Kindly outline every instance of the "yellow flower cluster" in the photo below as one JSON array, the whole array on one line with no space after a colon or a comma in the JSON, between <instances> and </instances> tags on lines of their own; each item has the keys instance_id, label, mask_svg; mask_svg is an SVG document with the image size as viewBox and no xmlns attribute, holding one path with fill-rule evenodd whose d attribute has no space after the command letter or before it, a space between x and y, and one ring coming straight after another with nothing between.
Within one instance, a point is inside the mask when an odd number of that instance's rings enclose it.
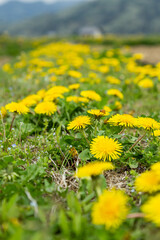
<instances>
[{"instance_id":1,"label":"yellow flower cluster","mask_svg":"<svg viewBox=\"0 0 160 240\"><path fill-rule=\"evenodd\" d=\"M139 176L136 178L135 185L137 191L146 192L147 192L151 193L160 191L160 162L157 162L151 166L151 170L143 173ZM160 194L156 194L156 195L149 198L141 207L141 209L144 214L145 219L154 223L159 227L160 227L160 205L159 207L160 199Z\"/></svg>"},{"instance_id":2,"label":"yellow flower cluster","mask_svg":"<svg viewBox=\"0 0 160 240\"><path fill-rule=\"evenodd\" d=\"M125 128L141 128L148 131L152 131L154 136L160 136L160 123L154 119L149 117L135 117L130 114L115 114L115 112L121 109L124 113L127 108L122 109L122 103L126 103L125 94L121 89L136 87L134 88L142 93L153 87L157 87L157 83L160 79L160 63L155 66L148 65L144 66L140 66L137 61L141 59L141 55L135 55L132 57L127 57L119 50L115 49L106 51L103 56L96 50L91 50L89 46L80 44L62 43L58 42L39 47L27 55L23 53L15 64L4 64L2 69L9 74L14 74L14 82L20 75L24 82L35 84L36 87L42 86L46 89L41 89L36 94L31 94L16 102L12 102L1 108L0 110L2 117L7 116L7 110L12 113L19 114L29 114L33 116L39 114L50 116L58 112L60 120L66 116L72 118L67 127L68 130L81 130L88 144L90 144L90 152L98 161L89 163L82 167L78 168L75 176L79 178L92 177L102 174L106 170L112 170L114 167L111 162L104 162L118 159L122 154L123 148L121 143L115 139L107 136L100 136L106 130L104 125L103 130L95 126L95 131L99 135L92 139L92 135L91 131L96 123L108 123L112 126L119 126ZM106 229L117 228L125 219L128 213L128 209L127 205L128 199L122 191L113 189L109 191L105 190L99 198L93 205L92 214L92 223L98 225L105 225ZM138 192L143 192L151 194L160 191L160 162L151 166L151 170L143 173L135 179L135 187ZM141 209L146 219L153 222L160 228L160 210L159 206L160 198L160 193L148 199ZM78 150L71 146L69 152L71 157L78 160ZM114 115L103 121L100 117L109 115L113 111ZM119 70L128 70L125 80L125 74L120 74L117 78ZM84 116L80 114L92 115L95 117ZM91 136L92 142L90 143L88 138ZM84 128L88 131L85 136ZM104 88L100 83L104 83ZM111 76L114 72L115 76ZM20 71L21 69L26 71Z\"/></svg>"},{"instance_id":3,"label":"yellow flower cluster","mask_svg":"<svg viewBox=\"0 0 160 240\"><path fill-rule=\"evenodd\" d=\"M138 117L135 124L135 127L147 129L145 130L155 130L160 129L160 123L155 120L151 118L145 117Z\"/></svg>"},{"instance_id":4,"label":"yellow flower cluster","mask_svg":"<svg viewBox=\"0 0 160 240\"><path fill-rule=\"evenodd\" d=\"M151 170L143 173L136 178L135 185L136 190L140 192L147 192L151 193L160 190L160 162L157 163L152 165Z\"/></svg>"},{"instance_id":5,"label":"yellow flower cluster","mask_svg":"<svg viewBox=\"0 0 160 240\"><path fill-rule=\"evenodd\" d=\"M121 114L117 114L113 116L108 120L108 122L109 124L117 126L132 127L136 126L135 125L135 118L132 116L128 114L124 114L120 115Z\"/></svg>"},{"instance_id":6,"label":"yellow flower cluster","mask_svg":"<svg viewBox=\"0 0 160 240\"><path fill-rule=\"evenodd\" d=\"M155 130L160 129L160 123L155 120L151 118L145 117L140 117L136 118L131 115L127 114L121 114L123 115L117 114L113 116L108 120L109 125L110 124L116 126L121 126L134 128L133 127L139 128L143 128L147 130Z\"/></svg>"},{"instance_id":7,"label":"yellow flower cluster","mask_svg":"<svg viewBox=\"0 0 160 240\"><path fill-rule=\"evenodd\" d=\"M10 112L12 112L20 114L27 114L29 112L29 108L27 108L23 103L19 103L13 102L8 104L4 107Z\"/></svg>"}]
</instances>

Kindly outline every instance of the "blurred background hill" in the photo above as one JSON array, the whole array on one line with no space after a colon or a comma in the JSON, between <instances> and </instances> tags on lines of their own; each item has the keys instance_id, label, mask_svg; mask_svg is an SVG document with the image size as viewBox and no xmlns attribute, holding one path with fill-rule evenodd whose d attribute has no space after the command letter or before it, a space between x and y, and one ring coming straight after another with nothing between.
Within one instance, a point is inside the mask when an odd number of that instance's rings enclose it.
<instances>
[{"instance_id":1,"label":"blurred background hill","mask_svg":"<svg viewBox=\"0 0 160 240\"><path fill-rule=\"evenodd\" d=\"M0 20L5 22L8 23L18 22L19 21L29 19L38 15L39 15L47 13L51 13L53 14L68 8L68 7L75 6L73 5L77 3L73 0L69 0L71 1L61 2L56 2L52 4L47 4L43 2L37 1L39 2L34 2L28 3L24 2L12 1L7 2L4 4L0 6Z\"/></svg>"},{"instance_id":2,"label":"blurred background hill","mask_svg":"<svg viewBox=\"0 0 160 240\"><path fill-rule=\"evenodd\" d=\"M0 20L1 31L7 30L10 34L29 35L46 35L50 34L63 35L74 35L78 34L82 35L93 34L97 35L109 33L120 34L160 34L160 0L92 0L94 1L81 0L77 1L73 0L67 1L59 1L51 4L41 3L43 2L30 3L10 2L0 6Z\"/></svg>"},{"instance_id":3,"label":"blurred background hill","mask_svg":"<svg viewBox=\"0 0 160 240\"><path fill-rule=\"evenodd\" d=\"M17 26L21 25L22 27L25 22L26 21L31 19L31 23L34 17L38 15L41 20L41 15L44 15L42 16L45 20L45 13L46 15L50 13L52 16L61 11L66 10L81 2L86 1L84 0L72 0L60 1L62 0L52 3L48 4L44 2L40 1L34 1L32 2L11 1L7 1L6 3L0 5L0 30L2 31L8 30L8 28L12 29L12 26ZM29 27L28 25L27 28Z\"/></svg>"}]
</instances>

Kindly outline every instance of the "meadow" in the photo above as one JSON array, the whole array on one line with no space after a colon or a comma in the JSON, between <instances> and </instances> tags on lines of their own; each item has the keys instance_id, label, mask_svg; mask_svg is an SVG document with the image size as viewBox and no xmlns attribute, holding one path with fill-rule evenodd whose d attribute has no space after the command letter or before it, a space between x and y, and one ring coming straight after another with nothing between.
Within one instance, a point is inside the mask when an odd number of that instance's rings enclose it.
<instances>
[{"instance_id":1,"label":"meadow","mask_svg":"<svg viewBox=\"0 0 160 240\"><path fill-rule=\"evenodd\" d=\"M10 40L8 45L2 38L0 53L2 59L8 57L10 58L1 62L0 73L0 182L0 239L19 240L52 240L67 240L71 239L84 240L141 240L160 239L160 145L159 141L160 133L160 114L159 110L160 94L160 62L155 65L144 64L142 54L131 54L128 46L113 47L105 45L77 43L73 41L54 41L43 39L29 40L19 48L20 40ZM19 49L10 54L9 47Z\"/></svg>"}]
</instances>

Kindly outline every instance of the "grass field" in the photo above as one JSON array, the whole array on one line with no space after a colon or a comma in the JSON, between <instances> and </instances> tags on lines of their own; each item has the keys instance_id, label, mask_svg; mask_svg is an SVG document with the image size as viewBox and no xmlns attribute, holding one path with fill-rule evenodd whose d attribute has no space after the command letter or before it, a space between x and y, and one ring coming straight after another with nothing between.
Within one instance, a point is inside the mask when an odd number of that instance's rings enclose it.
<instances>
[{"instance_id":1,"label":"grass field","mask_svg":"<svg viewBox=\"0 0 160 240\"><path fill-rule=\"evenodd\" d=\"M124 46L117 48L111 46L76 44L63 41L53 42L49 39L33 39L27 46L22 44L22 49L15 54L9 54L7 43L3 49L1 44L0 94L1 98L0 105L1 112L0 133L0 179L1 183L0 192L0 239L19 240L34 240L49 239L66 240L70 239L87 240L148 240L152 239L159 240L160 236L160 192L160 145L159 141L160 133L160 113L159 109L160 95L160 64L154 61L154 65L144 64L143 54L132 54L130 48ZM19 44L19 39L12 44L13 48Z\"/></svg>"}]
</instances>

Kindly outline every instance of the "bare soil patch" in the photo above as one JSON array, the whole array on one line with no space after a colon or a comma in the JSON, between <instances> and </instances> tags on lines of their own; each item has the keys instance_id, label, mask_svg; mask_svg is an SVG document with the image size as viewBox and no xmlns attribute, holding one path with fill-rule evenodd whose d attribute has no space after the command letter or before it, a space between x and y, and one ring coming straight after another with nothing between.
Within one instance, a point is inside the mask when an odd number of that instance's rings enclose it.
<instances>
[{"instance_id":1,"label":"bare soil patch","mask_svg":"<svg viewBox=\"0 0 160 240\"><path fill-rule=\"evenodd\" d=\"M143 61L144 63L155 64L159 62L160 62L160 46L142 46L144 45L140 46L131 47L131 52L134 53L142 53L144 56Z\"/></svg>"}]
</instances>

